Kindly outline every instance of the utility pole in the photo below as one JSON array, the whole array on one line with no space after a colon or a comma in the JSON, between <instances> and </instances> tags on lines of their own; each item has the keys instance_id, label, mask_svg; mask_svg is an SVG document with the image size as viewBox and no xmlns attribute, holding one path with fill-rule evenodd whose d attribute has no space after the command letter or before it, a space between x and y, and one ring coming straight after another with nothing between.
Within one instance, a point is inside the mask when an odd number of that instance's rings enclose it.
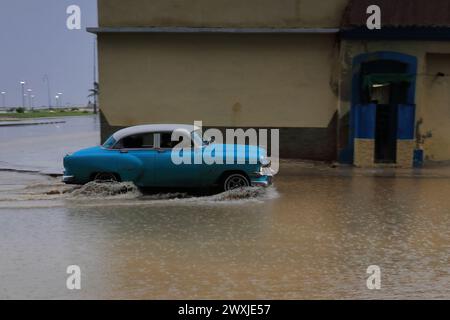
<instances>
[{"instance_id":1,"label":"utility pole","mask_svg":"<svg viewBox=\"0 0 450 320\"><path fill-rule=\"evenodd\" d=\"M99 87L97 84L97 75L96 56L96 39L94 39L93 48L94 61L93 66L93 76L94 84L93 82L94 88L94 97L93 95L94 101L93 108L94 114L97 114L97 101L98 87Z\"/></svg>"}]
</instances>

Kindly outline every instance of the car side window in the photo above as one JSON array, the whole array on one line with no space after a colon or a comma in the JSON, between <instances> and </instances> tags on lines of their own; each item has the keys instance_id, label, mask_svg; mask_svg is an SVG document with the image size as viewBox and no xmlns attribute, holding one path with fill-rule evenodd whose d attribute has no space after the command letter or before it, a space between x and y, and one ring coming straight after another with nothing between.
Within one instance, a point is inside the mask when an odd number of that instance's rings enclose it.
<instances>
[{"instance_id":1,"label":"car side window","mask_svg":"<svg viewBox=\"0 0 450 320\"><path fill-rule=\"evenodd\" d=\"M181 142L183 138L181 137L177 140L179 141L172 141L172 132L161 132L160 134L159 132L160 139L159 137L160 144L160 148L167 149L172 149L176 146Z\"/></svg>"},{"instance_id":2,"label":"car side window","mask_svg":"<svg viewBox=\"0 0 450 320\"><path fill-rule=\"evenodd\" d=\"M154 134L152 133L144 133L146 134L141 134L133 135L126 137L125 137L121 140L115 145L115 149L147 149L154 148Z\"/></svg>"}]
</instances>

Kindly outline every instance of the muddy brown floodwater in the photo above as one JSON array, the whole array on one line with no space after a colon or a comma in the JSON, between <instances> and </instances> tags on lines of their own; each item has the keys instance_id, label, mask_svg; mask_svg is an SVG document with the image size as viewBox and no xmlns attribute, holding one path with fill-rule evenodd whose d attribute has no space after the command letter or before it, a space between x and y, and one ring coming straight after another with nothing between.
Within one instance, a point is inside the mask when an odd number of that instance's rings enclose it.
<instances>
[{"instance_id":1,"label":"muddy brown floodwater","mask_svg":"<svg viewBox=\"0 0 450 320\"><path fill-rule=\"evenodd\" d=\"M359 171L354 169L285 163L272 188L246 191L239 194L193 197L182 195L143 195L132 188L125 194L109 195L70 190L56 179L37 174L10 172L0 172L0 298L57 298L74 299L78 298L213 299L306 299L450 298L450 174L440 169L425 171ZM70 265L79 265L82 271L81 291L66 290L66 268ZM368 290L366 286L366 268L377 264L381 269L381 290Z\"/></svg>"},{"instance_id":2,"label":"muddy brown floodwater","mask_svg":"<svg viewBox=\"0 0 450 320\"><path fill-rule=\"evenodd\" d=\"M275 186L266 190L254 189L203 197L193 196L182 193L143 195L132 185L107 186L89 185L78 190L60 183L59 179L36 173L18 173L17 169L61 173L63 154L99 143L98 117L65 117L63 123L49 125L0 127L0 299L106 298L192 299L199 298L277 299L418 298L450 298L450 171L449 167L418 170L361 170L283 161L281 174L275 178ZM66 290L66 270L69 265L78 265L81 269L81 291ZM381 267L381 290L367 290L366 271L371 264Z\"/></svg>"}]
</instances>

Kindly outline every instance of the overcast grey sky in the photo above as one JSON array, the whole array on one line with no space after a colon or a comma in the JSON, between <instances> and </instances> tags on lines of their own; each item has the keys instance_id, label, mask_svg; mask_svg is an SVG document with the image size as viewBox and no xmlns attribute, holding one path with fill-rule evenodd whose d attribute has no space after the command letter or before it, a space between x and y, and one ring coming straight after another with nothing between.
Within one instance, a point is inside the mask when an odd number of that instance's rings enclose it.
<instances>
[{"instance_id":1,"label":"overcast grey sky","mask_svg":"<svg viewBox=\"0 0 450 320\"><path fill-rule=\"evenodd\" d=\"M27 81L26 87L32 89L35 96L35 106L48 105L47 84L42 80L46 73L50 79L52 102L55 105L55 95L59 92L63 92L63 103L82 104L88 103L88 90L92 87L93 77L93 49L95 36L86 32L86 27L97 26L97 0L0 0L0 91L6 91L6 106L17 106L22 104L21 96L20 81ZM68 6L74 4L81 7L81 30L68 30L66 26L67 17L66 10Z\"/></svg>"}]
</instances>

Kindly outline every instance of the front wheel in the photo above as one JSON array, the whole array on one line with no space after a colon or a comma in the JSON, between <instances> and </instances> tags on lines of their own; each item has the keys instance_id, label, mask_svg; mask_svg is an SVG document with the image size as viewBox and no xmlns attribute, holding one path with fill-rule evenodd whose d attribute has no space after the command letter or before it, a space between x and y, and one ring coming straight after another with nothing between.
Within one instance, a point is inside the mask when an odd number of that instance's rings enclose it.
<instances>
[{"instance_id":1,"label":"front wheel","mask_svg":"<svg viewBox=\"0 0 450 320\"><path fill-rule=\"evenodd\" d=\"M250 186L250 183L246 176L242 174L236 173L230 175L225 179L223 183L223 187L224 191L227 191Z\"/></svg>"}]
</instances>

